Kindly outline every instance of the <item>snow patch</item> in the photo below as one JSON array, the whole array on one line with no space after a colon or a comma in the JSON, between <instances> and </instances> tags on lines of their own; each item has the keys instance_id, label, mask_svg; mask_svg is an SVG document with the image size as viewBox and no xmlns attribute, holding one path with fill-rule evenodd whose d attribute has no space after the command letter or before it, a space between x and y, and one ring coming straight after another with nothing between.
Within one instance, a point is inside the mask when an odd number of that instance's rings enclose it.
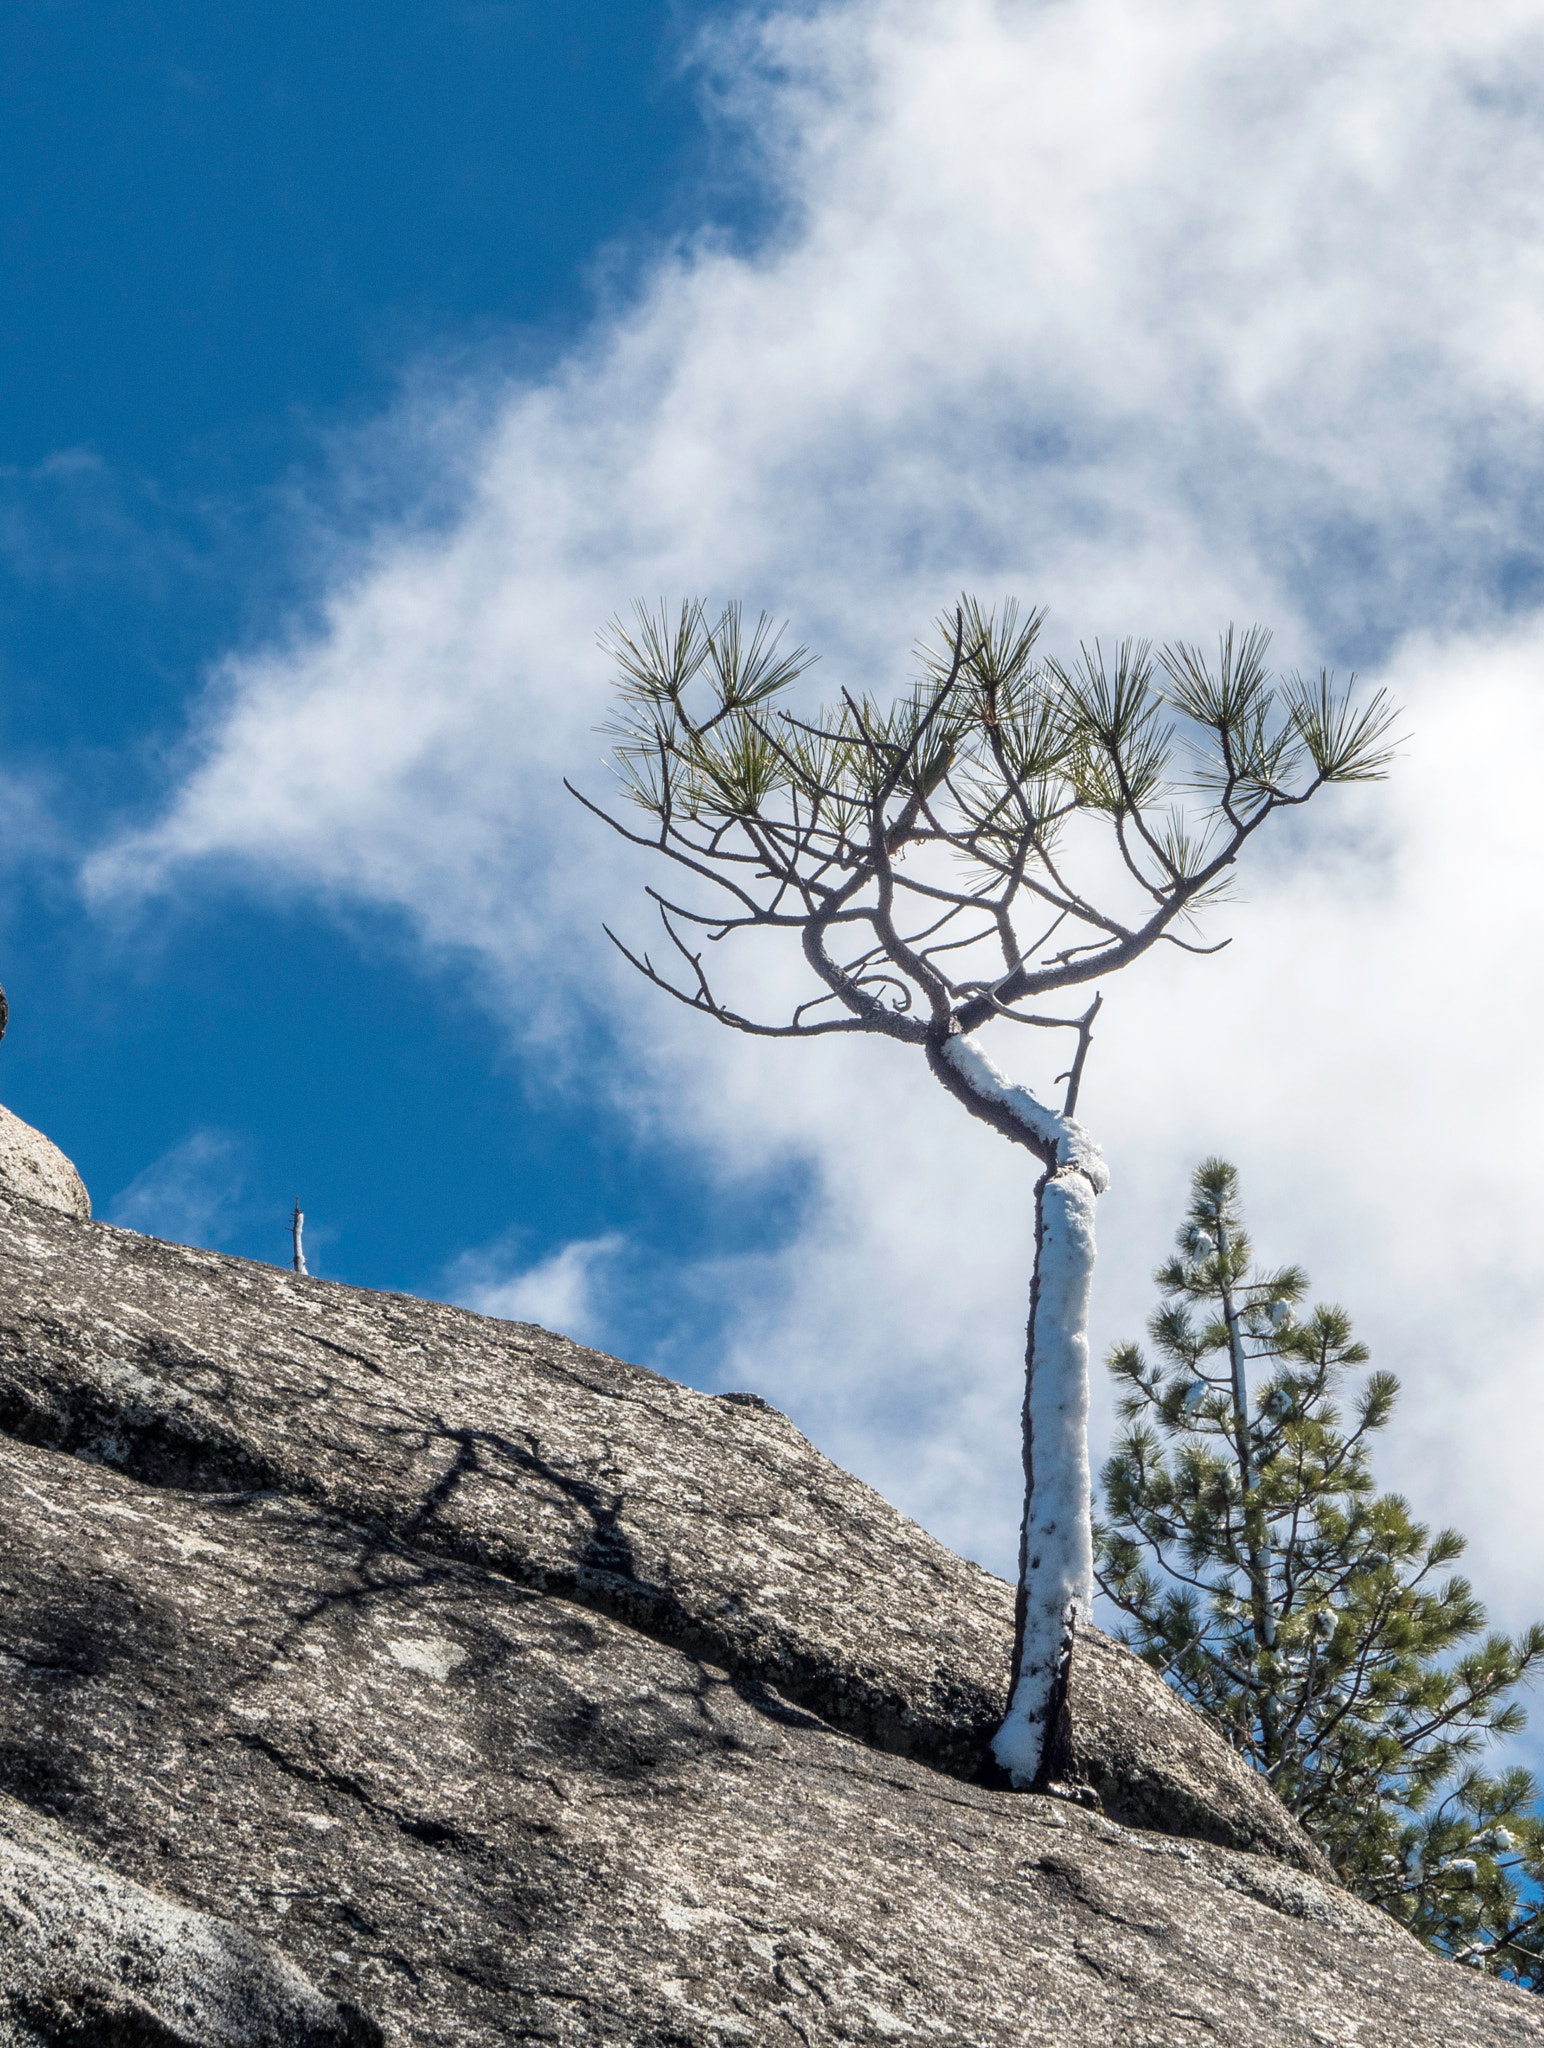
<instances>
[{"instance_id":1,"label":"snow patch","mask_svg":"<svg viewBox=\"0 0 1544 2048\"><path fill-rule=\"evenodd\" d=\"M442 1683L467 1660L469 1654L459 1645L445 1638L422 1638L418 1639L390 1639L386 1646L392 1657L402 1668L417 1671Z\"/></svg>"}]
</instances>

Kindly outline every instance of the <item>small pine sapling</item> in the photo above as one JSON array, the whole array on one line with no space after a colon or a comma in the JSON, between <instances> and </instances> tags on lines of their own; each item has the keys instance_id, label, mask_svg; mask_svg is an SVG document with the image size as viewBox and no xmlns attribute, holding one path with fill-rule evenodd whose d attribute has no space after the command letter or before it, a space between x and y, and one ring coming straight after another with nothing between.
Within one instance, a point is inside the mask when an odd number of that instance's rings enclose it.
<instances>
[{"instance_id":1,"label":"small pine sapling","mask_svg":"<svg viewBox=\"0 0 1544 2048\"><path fill-rule=\"evenodd\" d=\"M579 799L629 841L663 856L704 892L690 904L650 888L674 969L607 933L644 977L694 1011L739 1031L774 1037L876 1035L914 1047L951 1096L1038 1162L1023 1437L1025 1495L1010 1708L993 1749L1019 1786L1057 1775L1046 1742L1064 1703L1076 1621L1092 1604L1087 1322L1096 1199L1109 1180L1098 1148L1074 1115L1099 997L1073 1016L1037 1007L1131 965L1161 941L1204 952L1179 932L1227 890L1236 859L1269 816L1305 804L1326 785L1380 777L1392 713L1380 694L1360 709L1329 679L1272 681L1263 631L1223 636L1215 668L1196 648L1123 641L1111 663L1096 644L1067 665L1038 654L1042 613L988 612L967 596L920 655L918 678L887 703L845 690L830 708L806 710L795 686L811 659L803 648L785 654L766 616L750 631L733 604L712 624L695 603L614 622L603 643L618 668L614 766L642 827ZM810 990L770 1019L727 997L704 955L750 931L787 945ZM1005 1077L978 1042L984 1026L997 1021L1073 1034L1057 1107Z\"/></svg>"},{"instance_id":2,"label":"small pine sapling","mask_svg":"<svg viewBox=\"0 0 1544 2048\"><path fill-rule=\"evenodd\" d=\"M1126 1427L1102 1473L1107 1516L1096 1531L1098 1585L1127 1619L1122 1635L1257 1768L1358 1892L1386 1906L1436 1947L1513 1971L1535 1923L1520 1909L1518 1887L1542 1848L1526 1771L1487 1778L1473 1762L1484 1741L1513 1734L1524 1720L1514 1692L1544 1656L1544 1625L1516 1639L1485 1633L1486 1613L1466 1580L1447 1572L1466 1546L1456 1531L1428 1532L1399 1495L1376 1493L1370 1441L1389 1421L1399 1389L1392 1373L1371 1373L1352 1391L1347 1376L1369 1358L1341 1307L1303 1308L1308 1284L1301 1267L1256 1268L1231 1164L1212 1158L1197 1168L1176 1254L1154 1276L1164 1298L1148 1325L1156 1361L1128 1342L1110 1354Z\"/></svg>"}]
</instances>

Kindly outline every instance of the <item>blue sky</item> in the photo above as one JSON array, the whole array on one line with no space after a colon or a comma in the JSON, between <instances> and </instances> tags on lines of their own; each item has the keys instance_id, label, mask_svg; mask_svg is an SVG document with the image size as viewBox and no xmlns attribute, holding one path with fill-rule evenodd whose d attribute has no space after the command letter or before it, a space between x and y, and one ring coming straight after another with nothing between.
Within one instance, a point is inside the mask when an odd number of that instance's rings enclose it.
<instances>
[{"instance_id":1,"label":"blue sky","mask_svg":"<svg viewBox=\"0 0 1544 2048\"><path fill-rule=\"evenodd\" d=\"M561 795L564 773L602 791L600 624L637 595L744 596L822 650L821 686L903 682L912 638L962 585L1050 604L1049 644L1268 621L1283 665L1357 667L1408 705L1410 744L1386 789L1336 800L1258 852L1216 960L1152 962L1110 991L1081 1103L1116 1177L1100 1208L1097 1346L1138 1330L1196 1158L1237 1159L1263 1256L1304 1262L1408 1388L1383 1466L1423 1513L1469 1531L1476 1580L1509 1625L1532 1617L1542 1278L1544 1090L1538 1071L1537 795L1544 675L1544 35L1521 0L1461 15L1433 0L1285 0L1244 11L1219 0L727 0L716 6L12 7L2 27L5 446L0 451L0 765L8 798L0 1097L65 1145L109 1218L275 1260L298 1194L317 1272L531 1315L703 1385L753 1385L947 1540L1002 1568L1012 1558L1029 1191L1020 1162L890 1049L799 1049L729 1040L626 980L598 927L640 931L643 872ZM780 996L785 962L745 961L745 989Z\"/></svg>"},{"instance_id":2,"label":"blue sky","mask_svg":"<svg viewBox=\"0 0 1544 2048\"><path fill-rule=\"evenodd\" d=\"M692 206L742 229L754 203L720 171L681 60L694 21L663 6L403 5L238 8L45 4L9 9L0 36L6 146L0 214L7 312L0 334L6 399L0 492L3 757L48 813L15 859L7 909L5 1099L72 1150L103 1212L149 1168L131 1203L141 1221L266 1259L281 1256L289 1196L304 1197L317 1269L373 1285L432 1286L466 1246L513 1232L536 1250L623 1223L633 1232L743 1238L747 1225L713 1215L663 1149L533 1087L458 963L423 961L389 912L256 903L209 891L119 931L82 912L70 859L106 819L152 810L173 777L184 718L210 661L316 596L298 500L321 499L340 524L369 519L369 506L340 504L333 451L389 412L405 381L546 365Z\"/></svg>"}]
</instances>

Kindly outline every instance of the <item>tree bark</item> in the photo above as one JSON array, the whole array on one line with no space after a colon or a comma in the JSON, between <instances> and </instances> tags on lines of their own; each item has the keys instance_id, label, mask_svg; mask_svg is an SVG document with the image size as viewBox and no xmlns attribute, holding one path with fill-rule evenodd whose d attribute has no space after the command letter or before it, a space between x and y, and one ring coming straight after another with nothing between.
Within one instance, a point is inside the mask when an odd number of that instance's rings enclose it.
<instances>
[{"instance_id":1,"label":"tree bark","mask_svg":"<svg viewBox=\"0 0 1544 2048\"><path fill-rule=\"evenodd\" d=\"M1258 1646L1264 1655L1273 1659L1277 1644L1269 1540L1258 1500L1259 1478L1250 1444L1249 1393L1240 1319L1229 1274L1229 1240L1220 1207L1216 1225L1219 1283L1228 1338L1232 1376L1236 1452L1241 1480L1242 1503L1251 1590L1252 1622ZM1273 1690L1261 1701L1262 1739L1269 1767L1280 1762L1279 1709Z\"/></svg>"},{"instance_id":2,"label":"tree bark","mask_svg":"<svg viewBox=\"0 0 1544 2048\"><path fill-rule=\"evenodd\" d=\"M1025 1489L1009 1711L993 1740L993 1753L1016 1787L1029 1789L1066 1773L1066 1703L1076 1622L1090 1613L1093 1599L1092 1500L1087 1435L1089 1397L1088 1310L1095 1254L1094 1205L1110 1178L1097 1146L1068 1110L1056 1113L1002 1073L972 1039L957 1033L927 1046L934 1075L974 1114L1037 1157L1045 1169L1035 1189L1035 1257L1031 1284L1022 1439Z\"/></svg>"}]
</instances>

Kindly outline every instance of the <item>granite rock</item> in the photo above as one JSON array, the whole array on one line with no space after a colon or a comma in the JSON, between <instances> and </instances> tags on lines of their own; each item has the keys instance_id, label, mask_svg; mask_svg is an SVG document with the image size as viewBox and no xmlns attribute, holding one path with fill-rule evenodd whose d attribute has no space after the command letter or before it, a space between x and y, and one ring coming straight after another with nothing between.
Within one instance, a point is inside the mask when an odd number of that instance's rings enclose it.
<instances>
[{"instance_id":1,"label":"granite rock","mask_svg":"<svg viewBox=\"0 0 1544 2048\"><path fill-rule=\"evenodd\" d=\"M90 1221L91 1212L89 1196L76 1167L51 1140L0 1105L0 1191L61 1213L77 1221Z\"/></svg>"},{"instance_id":2,"label":"granite rock","mask_svg":"<svg viewBox=\"0 0 1544 2048\"><path fill-rule=\"evenodd\" d=\"M673 2048L920 2041L1069 2048L1544 2047L1544 2008L1525 1995L1430 1957L1388 1919L1346 1895L1219 1740L1128 1654L1090 1632L1077 1651L1075 1762L1105 1808L1015 1794L990 1781L983 1742L1001 1702L1012 1613L1007 1587L947 1552L819 1454L765 1405L700 1395L537 1331L163 1245L14 1203L0 1230L0 1793L21 1804L62 1871L72 1857L130 1897L240 1927L244 1968L278 1957L300 1973L319 2026L378 2026L391 2044ZM246 2048L239 2002L203 2022L209 2048ZM183 2037L141 2030L73 2039L163 2044Z\"/></svg>"},{"instance_id":3,"label":"granite rock","mask_svg":"<svg viewBox=\"0 0 1544 2048\"><path fill-rule=\"evenodd\" d=\"M702 1394L539 1329L407 1297L371 1293L98 1225L81 1231L25 1205L0 1206L0 1428L23 1440L99 1461L153 1486L284 1493L388 1534L423 1555L470 1564L594 1608L735 1674L760 1680L865 1743L971 1781L999 1782L988 1743L1006 1708L1013 1594L1003 1581L954 1554L833 1463L766 1402ZM1146 1666L1090 1629L1074 1661L1071 1774L1099 1792L1111 1817L1280 1855L1323 1873L1323 1862L1254 1773L1189 1714Z\"/></svg>"},{"instance_id":4,"label":"granite rock","mask_svg":"<svg viewBox=\"0 0 1544 2048\"><path fill-rule=\"evenodd\" d=\"M293 1965L229 1922L188 1910L81 1856L66 1833L16 1801L0 1795L0 2048L257 2048L380 2048L381 2030L356 2010L323 1998Z\"/></svg>"}]
</instances>

